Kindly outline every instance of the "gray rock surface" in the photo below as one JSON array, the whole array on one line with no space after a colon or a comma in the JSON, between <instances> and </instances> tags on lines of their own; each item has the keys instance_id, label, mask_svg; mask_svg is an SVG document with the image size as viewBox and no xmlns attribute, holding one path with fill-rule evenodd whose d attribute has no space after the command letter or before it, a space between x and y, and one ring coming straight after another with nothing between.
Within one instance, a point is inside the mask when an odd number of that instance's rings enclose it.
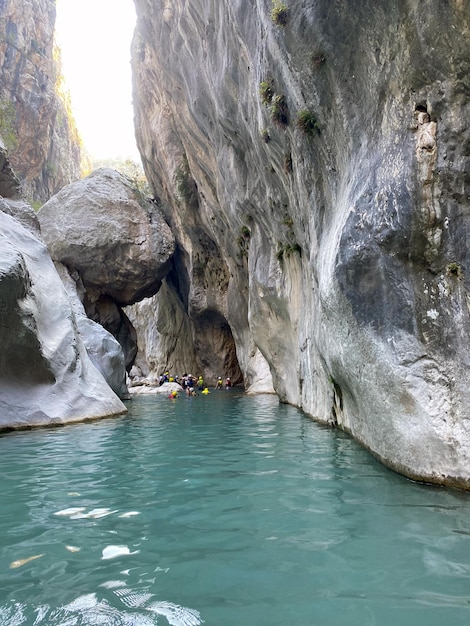
<instances>
[{"instance_id":1,"label":"gray rock surface","mask_svg":"<svg viewBox=\"0 0 470 626\"><path fill-rule=\"evenodd\" d=\"M62 263L72 272L78 272L91 302L98 300L100 296L107 296L120 305L131 304L158 291L163 278L169 270L174 249L174 238L163 217L153 203L142 197L128 179L115 170L100 168L81 180L66 186L42 206L38 214L43 237L47 244L53 259Z\"/></svg>"},{"instance_id":2,"label":"gray rock surface","mask_svg":"<svg viewBox=\"0 0 470 626\"><path fill-rule=\"evenodd\" d=\"M158 315L164 317L166 302L179 301L202 346L214 315L225 321L248 389L269 371L279 398L303 408L311 417L346 430L386 464L410 478L470 488L469 273L470 191L470 46L470 4L459 1L424 0L343 2L288 0L289 21L282 29L271 20L271 0L247 3L243 0L135 0L139 22L133 50L136 131L146 173L155 193L162 196L166 218L177 236L177 262L166 279L174 298L159 301ZM175 362L182 356L178 353L166 355Z\"/></svg>"},{"instance_id":3,"label":"gray rock surface","mask_svg":"<svg viewBox=\"0 0 470 626\"><path fill-rule=\"evenodd\" d=\"M79 334L70 302L44 243L33 233L11 216L0 211L0 312L1 316L0 337L0 430L26 428L94 419L126 412L126 408L91 362Z\"/></svg>"},{"instance_id":4,"label":"gray rock surface","mask_svg":"<svg viewBox=\"0 0 470 626\"><path fill-rule=\"evenodd\" d=\"M99 324L88 318L77 291L77 284L62 264L56 263L56 268L67 293L68 298L72 306L80 338L83 342L89 357L94 365L102 375L109 386L122 399L128 399L129 395L126 383L126 367L123 349L114 336Z\"/></svg>"},{"instance_id":5,"label":"gray rock surface","mask_svg":"<svg viewBox=\"0 0 470 626\"><path fill-rule=\"evenodd\" d=\"M27 202L18 199L0 198L0 211L13 217L23 225L27 229L35 235L40 235L40 228L37 216L33 209Z\"/></svg>"},{"instance_id":6,"label":"gray rock surface","mask_svg":"<svg viewBox=\"0 0 470 626\"><path fill-rule=\"evenodd\" d=\"M66 184L81 177L82 146L71 112L70 100L61 76L60 58L54 50L54 31L56 15L55 1L47 0L1 0L0 5L0 125L0 134L8 149L11 165L20 180L23 193L29 201L44 201Z\"/></svg>"},{"instance_id":7,"label":"gray rock surface","mask_svg":"<svg viewBox=\"0 0 470 626\"><path fill-rule=\"evenodd\" d=\"M179 384L175 383L164 383L161 385L152 384L148 384L146 381L142 381L141 384L134 385L129 387L130 395L170 395L171 392L176 391L178 395L184 395L185 391Z\"/></svg>"},{"instance_id":8,"label":"gray rock surface","mask_svg":"<svg viewBox=\"0 0 470 626\"><path fill-rule=\"evenodd\" d=\"M18 200L21 198L20 189L20 183L12 169L8 159L7 148L1 136L1 130L0 132L0 196L7 198Z\"/></svg>"},{"instance_id":9,"label":"gray rock surface","mask_svg":"<svg viewBox=\"0 0 470 626\"><path fill-rule=\"evenodd\" d=\"M143 373L156 377L166 370L180 376L187 372L192 372L196 375L203 374L204 378L212 384L221 375L224 379L228 374L236 385L242 381L241 373L236 359L234 342L226 321L219 314L207 315L205 322L198 320L194 324L174 292L165 279L159 292L151 297L124 309L137 333L137 342L138 350L135 361Z\"/></svg>"},{"instance_id":10,"label":"gray rock surface","mask_svg":"<svg viewBox=\"0 0 470 626\"><path fill-rule=\"evenodd\" d=\"M121 307L138 301L157 292L163 279L171 268L175 245L174 238L157 205L143 196L139 189L126 177L114 170L100 167L86 178L65 187L42 206L38 214L42 233L54 260L65 265L70 273L78 276L83 287L80 297L83 303L88 317L100 324L118 340L124 352L126 370L131 368L137 352L137 333Z\"/></svg>"}]
</instances>

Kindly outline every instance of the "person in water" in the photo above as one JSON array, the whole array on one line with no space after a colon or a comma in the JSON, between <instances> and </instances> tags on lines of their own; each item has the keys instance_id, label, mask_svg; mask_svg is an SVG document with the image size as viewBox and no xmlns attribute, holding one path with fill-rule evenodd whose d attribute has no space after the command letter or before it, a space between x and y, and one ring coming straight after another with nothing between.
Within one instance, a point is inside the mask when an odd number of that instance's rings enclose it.
<instances>
[{"instance_id":1,"label":"person in water","mask_svg":"<svg viewBox=\"0 0 470 626\"><path fill-rule=\"evenodd\" d=\"M202 375L200 375L197 380L197 386L199 390L203 390L204 388L204 381Z\"/></svg>"},{"instance_id":2,"label":"person in water","mask_svg":"<svg viewBox=\"0 0 470 626\"><path fill-rule=\"evenodd\" d=\"M201 393L205 395L209 394L210 392L208 388L206 386L202 391Z\"/></svg>"},{"instance_id":3,"label":"person in water","mask_svg":"<svg viewBox=\"0 0 470 626\"><path fill-rule=\"evenodd\" d=\"M228 389L232 387L232 383L229 377L227 377L225 382L225 386L227 390Z\"/></svg>"},{"instance_id":4,"label":"person in water","mask_svg":"<svg viewBox=\"0 0 470 626\"><path fill-rule=\"evenodd\" d=\"M176 390L172 390L168 396L169 399L174 399L178 397L178 394Z\"/></svg>"},{"instance_id":5,"label":"person in water","mask_svg":"<svg viewBox=\"0 0 470 626\"><path fill-rule=\"evenodd\" d=\"M217 380L215 388L218 389L222 389L223 385L222 378L219 376Z\"/></svg>"}]
</instances>

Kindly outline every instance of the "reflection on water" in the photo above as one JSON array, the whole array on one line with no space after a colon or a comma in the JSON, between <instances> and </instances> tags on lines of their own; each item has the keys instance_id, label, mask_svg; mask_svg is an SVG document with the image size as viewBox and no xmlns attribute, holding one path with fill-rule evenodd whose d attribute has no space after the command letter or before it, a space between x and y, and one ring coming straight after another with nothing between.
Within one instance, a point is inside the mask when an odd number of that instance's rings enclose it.
<instances>
[{"instance_id":1,"label":"reflection on water","mask_svg":"<svg viewBox=\"0 0 470 626\"><path fill-rule=\"evenodd\" d=\"M1 497L0 546L0 626L33 625L144 625L151 624L237 626L242 624L305 626L425 626L470 624L470 495L416 484L386 470L344 434L317 425L293 408L281 405L272 396L251 397L225 390L194 398L137 397L129 403L129 415L92 424L6 435L0 438Z\"/></svg>"}]
</instances>

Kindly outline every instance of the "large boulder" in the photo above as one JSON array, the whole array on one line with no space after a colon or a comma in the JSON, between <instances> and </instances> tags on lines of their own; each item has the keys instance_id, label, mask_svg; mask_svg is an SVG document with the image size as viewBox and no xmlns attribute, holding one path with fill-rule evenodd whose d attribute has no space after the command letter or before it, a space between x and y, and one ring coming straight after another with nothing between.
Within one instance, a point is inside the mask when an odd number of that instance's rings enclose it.
<instances>
[{"instance_id":1,"label":"large boulder","mask_svg":"<svg viewBox=\"0 0 470 626\"><path fill-rule=\"evenodd\" d=\"M84 179L65 187L42 206L38 214L42 234L48 246L53 259L62 263L72 271L77 271L82 280L90 301L97 301L102 295L107 296L120 305L131 304L156 293L169 270L175 247L174 238L158 207L142 195L129 179L112 169L100 168Z\"/></svg>"},{"instance_id":2,"label":"large boulder","mask_svg":"<svg viewBox=\"0 0 470 626\"><path fill-rule=\"evenodd\" d=\"M75 317L65 290L44 243L12 216L0 211L0 305L2 322L0 331L0 430L25 428L93 419L127 412L126 408L109 386L90 360L79 334Z\"/></svg>"}]
</instances>

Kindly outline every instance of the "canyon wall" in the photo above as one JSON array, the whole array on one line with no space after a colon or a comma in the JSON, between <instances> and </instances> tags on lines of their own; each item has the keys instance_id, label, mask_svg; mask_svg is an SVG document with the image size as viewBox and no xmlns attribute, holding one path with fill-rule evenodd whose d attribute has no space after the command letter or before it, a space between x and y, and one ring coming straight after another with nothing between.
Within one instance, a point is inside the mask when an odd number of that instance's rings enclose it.
<instances>
[{"instance_id":1,"label":"canyon wall","mask_svg":"<svg viewBox=\"0 0 470 626\"><path fill-rule=\"evenodd\" d=\"M470 488L469 274L470 82L470 5L462 0L360 0L286 0L285 5L267 0L135 0L138 22L133 47L134 93L137 136L145 171L177 240L174 267L165 280L165 299L158 294L158 319L164 319L176 305L193 351L219 358L213 373L235 356L247 389L275 391L282 400L298 406L319 421L345 429L388 466L412 478ZM181 362L182 342L168 341L163 323L159 349L167 349L161 360ZM214 342L214 333L221 333L224 341Z\"/></svg>"},{"instance_id":2,"label":"canyon wall","mask_svg":"<svg viewBox=\"0 0 470 626\"><path fill-rule=\"evenodd\" d=\"M11 165L21 183L23 193L30 202L41 204L66 184L81 177L82 147L71 113L69 98L61 76L59 51L54 48L55 0L1 0L0 5L0 134L8 150Z\"/></svg>"}]
</instances>

